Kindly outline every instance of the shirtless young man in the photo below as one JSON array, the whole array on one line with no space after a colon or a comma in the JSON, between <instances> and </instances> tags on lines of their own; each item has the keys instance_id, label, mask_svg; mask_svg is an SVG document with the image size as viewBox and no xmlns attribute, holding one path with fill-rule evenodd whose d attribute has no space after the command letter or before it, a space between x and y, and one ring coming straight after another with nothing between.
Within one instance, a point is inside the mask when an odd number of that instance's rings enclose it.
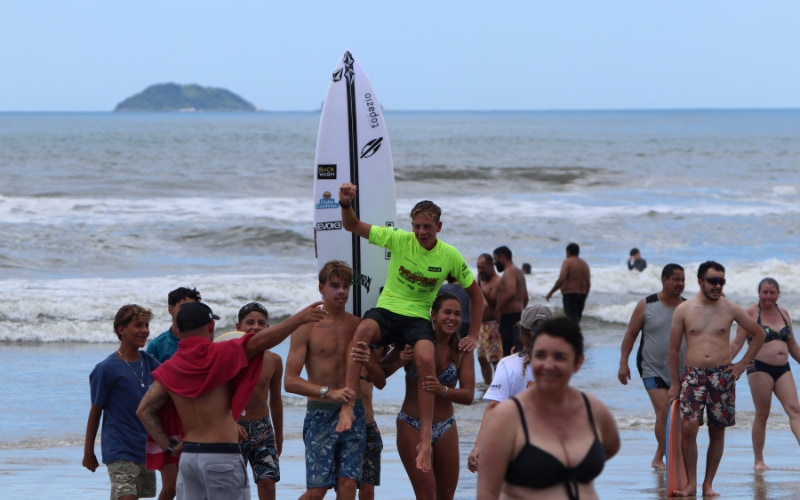
<instances>
[{"instance_id":1,"label":"shirtless young man","mask_svg":"<svg viewBox=\"0 0 800 500\"><path fill-rule=\"evenodd\" d=\"M183 305L177 317L177 323L182 337L178 350L170 359L153 372L154 383L143 398L136 413L148 433L168 454L181 455L177 486L177 499L182 500L230 500L250 498L245 469L238 441L238 430L234 416L240 416L260 376L264 351L278 344L303 324L320 321L328 314L320 308L321 302L314 303L279 324L241 338L213 344L215 316L209 307L199 301ZM157 413L170 398L173 402L183 425L185 440L179 443L170 440Z\"/></svg>"},{"instance_id":2,"label":"shirtless young man","mask_svg":"<svg viewBox=\"0 0 800 500\"><path fill-rule=\"evenodd\" d=\"M566 258L562 264L559 277L546 297L547 302L557 290L561 289L563 306L565 315L576 322L580 322L584 308L586 299L589 293L591 283L589 266L583 259L579 257L580 249L576 243L569 243L566 248Z\"/></svg>"},{"instance_id":3,"label":"shirtless young man","mask_svg":"<svg viewBox=\"0 0 800 500\"><path fill-rule=\"evenodd\" d=\"M495 313L500 276L496 274L492 255L485 253L478 256L477 263L478 284L484 296L482 321L477 352L478 359L484 383L490 386L493 378L493 369L503 356L502 340L500 335L499 324L495 319Z\"/></svg>"},{"instance_id":4,"label":"shirtless young man","mask_svg":"<svg viewBox=\"0 0 800 500\"><path fill-rule=\"evenodd\" d=\"M357 484L361 479L362 458L365 448L365 423L364 409L357 390L350 389L345 384L346 369L350 356L351 339L361 319L345 310L354 274L347 263L340 261L328 261L319 272L319 290L322 296L323 308L329 315L323 322L301 326L293 335L286 365L285 387L286 391L308 397L307 411L303 428L303 436L306 449L306 478L307 490L301 499L316 500L324 497L328 489L336 487L338 499L355 499ZM340 412L345 404L354 409L354 419L348 432L336 432ZM300 377L304 365L309 380ZM376 361L377 371L381 371Z\"/></svg>"},{"instance_id":5,"label":"shirtless young man","mask_svg":"<svg viewBox=\"0 0 800 500\"><path fill-rule=\"evenodd\" d=\"M279 457L282 451L283 437L283 410L281 392L283 365L281 356L266 350L263 355L263 363L261 373L255 389L245 408L244 414L238 420L242 454L246 461L250 463L260 500L274 500L276 496L276 484L280 479ZM261 304L254 301L241 307L238 313L237 331L248 333L255 333L268 327L268 310Z\"/></svg>"},{"instance_id":6,"label":"shirtless young man","mask_svg":"<svg viewBox=\"0 0 800 500\"><path fill-rule=\"evenodd\" d=\"M483 311L483 296L468 265L458 250L437 238L442 226L440 219L441 209L431 201L421 201L411 209L412 233L395 228L374 226L359 220L355 210L357 187L345 182L338 191L344 229L392 251L387 280L376 307L366 312L353 337L352 347L361 342L371 345L409 344L414 346L415 363L419 374L420 441L416 461L417 468L425 473L431 471L432 434L434 394L422 387L427 376L435 377L434 355L435 339L430 319L430 308L442 283L450 273L454 276L470 297L470 333L459 342L460 350L471 351L477 346L479 327ZM349 403L342 406L337 432L347 432L353 425L353 405ZM353 391L357 390L361 365L351 360L347 366L346 386Z\"/></svg>"},{"instance_id":7,"label":"shirtless young man","mask_svg":"<svg viewBox=\"0 0 800 500\"><path fill-rule=\"evenodd\" d=\"M654 410L656 419L654 429L657 441L657 447L651 465L654 469L665 470L664 458L666 450L666 423L669 410L669 401L668 392L671 380L668 362L668 357L672 320L676 306L685 300L681 295L684 289L685 281L684 268L677 264L671 263L664 266L661 275L662 288L659 292L649 295L638 302L632 314L621 344L621 353L618 372L618 380L625 386L631 379L629 358L640 331L642 336L637 357L637 367Z\"/></svg>"},{"instance_id":8,"label":"shirtless young man","mask_svg":"<svg viewBox=\"0 0 800 500\"><path fill-rule=\"evenodd\" d=\"M498 286L495 310L495 317L498 321L502 340L504 357L511 354L511 348L516 346L516 351L521 351L522 347L519 341L519 331L515 331L515 326L520 320L522 309L526 307L529 300L525 277L522 271L513 264L511 250L506 246L500 246L494 250L493 255L495 266L498 272L503 273Z\"/></svg>"},{"instance_id":9,"label":"shirtless young man","mask_svg":"<svg viewBox=\"0 0 800 500\"><path fill-rule=\"evenodd\" d=\"M680 398L682 418L682 441L688 484L684 490L668 492L669 496L695 496L697 492L697 467L698 453L696 440L699 428L703 421L703 408L708 413L709 443L702 496L718 496L711 486L723 454L725 427L735 425L735 383L755 356L765 339L765 332L741 307L724 297L722 291L725 281L725 271L722 265L712 260L699 265L697 276L700 289L696 296L679 305L673 314L669 350L669 363L671 382L669 401ZM732 363L730 330L734 321L739 325L734 343L741 346L747 336L753 336L750 345L742 360ZM686 339L685 372L679 375L679 362L681 343Z\"/></svg>"}]
</instances>

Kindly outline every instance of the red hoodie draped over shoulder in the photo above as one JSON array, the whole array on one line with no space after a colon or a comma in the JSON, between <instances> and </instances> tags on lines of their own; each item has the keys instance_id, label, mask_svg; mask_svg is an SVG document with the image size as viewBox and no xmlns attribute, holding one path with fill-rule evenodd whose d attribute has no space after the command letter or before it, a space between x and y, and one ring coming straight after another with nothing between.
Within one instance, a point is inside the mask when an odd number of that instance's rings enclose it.
<instances>
[{"instance_id":1,"label":"red hoodie draped over shoulder","mask_svg":"<svg viewBox=\"0 0 800 500\"><path fill-rule=\"evenodd\" d=\"M191 337L180 340L176 353L152 372L153 379L157 380L169 391L187 398L195 398L224 383L231 382L233 393L231 403L232 417L235 421L240 417L256 386L260 377L264 356L258 355L248 361L243 345L256 334L250 333L239 338L216 343L205 337ZM180 422L173 405L166 405L161 409L167 412L171 409L176 415L165 415L163 411L159 413L168 434L173 435L175 428L175 421ZM164 464L157 450L151 450L157 453L148 453L148 468L157 470L156 463Z\"/></svg>"}]
</instances>

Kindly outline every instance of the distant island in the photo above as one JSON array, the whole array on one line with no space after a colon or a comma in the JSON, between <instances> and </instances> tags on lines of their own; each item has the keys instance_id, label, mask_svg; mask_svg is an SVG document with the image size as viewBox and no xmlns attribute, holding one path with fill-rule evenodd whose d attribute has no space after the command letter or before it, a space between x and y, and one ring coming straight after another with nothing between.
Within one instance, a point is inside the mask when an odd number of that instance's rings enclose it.
<instances>
[{"instance_id":1,"label":"distant island","mask_svg":"<svg viewBox=\"0 0 800 500\"><path fill-rule=\"evenodd\" d=\"M200 86L195 84L181 85L174 83L166 83L149 86L143 91L120 102L113 112L160 111L258 111L254 105L226 89Z\"/></svg>"}]
</instances>

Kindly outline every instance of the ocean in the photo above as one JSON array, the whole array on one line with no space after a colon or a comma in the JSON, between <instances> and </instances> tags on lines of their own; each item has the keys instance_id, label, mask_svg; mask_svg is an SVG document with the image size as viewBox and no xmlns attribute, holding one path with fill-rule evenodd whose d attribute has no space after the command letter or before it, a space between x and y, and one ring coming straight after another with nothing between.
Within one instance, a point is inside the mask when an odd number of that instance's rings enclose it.
<instances>
[{"instance_id":1,"label":"ocean","mask_svg":"<svg viewBox=\"0 0 800 500\"><path fill-rule=\"evenodd\" d=\"M154 310L151 337L169 327L165 296L177 286L196 287L219 316L218 332L233 330L238 307L252 300L264 302L274 323L317 299L312 218L312 180L318 113L0 113L0 364L7 374L0 398L0 475L13 491L24 492L31 473L62 465L72 499L107 496L107 478L94 477L79 467L89 405L88 374L96 362L115 349L112 317L120 306L133 301ZM556 278L568 242L577 242L592 271L592 287L582 325L588 341L587 361L573 383L605 400L623 432L642 436L648 465L653 415L638 377L625 388L616 379L621 338L636 301L660 288L660 269L673 261L687 268L686 297L698 291L694 274L699 263L712 258L727 266L727 296L745 307L755 302L758 280L773 275L781 283L781 305L800 319L800 258L797 247L800 218L800 110L689 110L681 111L511 112L385 112L397 179L398 225L409 229L409 210L419 199L432 199L443 208L441 239L457 246L473 266L478 255L505 244L511 248L515 264L531 263L527 284L532 303L542 302ZM403 398L402 376L375 395L385 440L394 440L393 419ZM484 409L480 402L458 410L464 462ZM299 442L304 401L285 393L288 441ZM746 382L739 383L738 432L748 432L753 409ZM769 426L797 453L787 420L776 401ZM627 271L626 262L630 248L638 247L649 264L643 273ZM465 471L457 497L474 496L474 477ZM744 449L740 460L750 465L750 450ZM285 358L288 342L275 349ZM560 311L558 294L549 305ZM286 450L302 458L302 450Z\"/></svg>"}]
</instances>

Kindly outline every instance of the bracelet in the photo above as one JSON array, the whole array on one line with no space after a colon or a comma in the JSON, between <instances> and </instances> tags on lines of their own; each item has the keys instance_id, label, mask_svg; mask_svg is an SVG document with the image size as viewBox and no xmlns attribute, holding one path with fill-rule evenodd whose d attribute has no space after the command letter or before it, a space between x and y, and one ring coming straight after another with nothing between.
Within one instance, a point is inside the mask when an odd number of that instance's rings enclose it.
<instances>
[{"instance_id":1,"label":"bracelet","mask_svg":"<svg viewBox=\"0 0 800 500\"><path fill-rule=\"evenodd\" d=\"M349 203L345 205L344 203L340 201L339 204L341 208L347 209L351 207L352 203L352 201Z\"/></svg>"}]
</instances>

